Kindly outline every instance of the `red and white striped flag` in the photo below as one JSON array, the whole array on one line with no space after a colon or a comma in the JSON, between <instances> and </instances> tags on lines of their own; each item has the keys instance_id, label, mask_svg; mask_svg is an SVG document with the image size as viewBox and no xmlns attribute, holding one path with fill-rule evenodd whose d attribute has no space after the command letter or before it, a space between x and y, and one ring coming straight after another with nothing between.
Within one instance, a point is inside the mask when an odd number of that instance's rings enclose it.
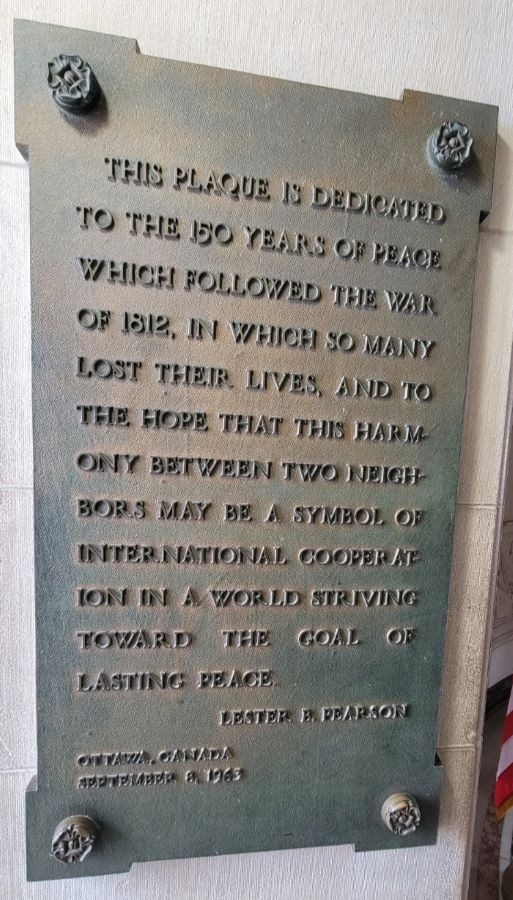
<instances>
[{"instance_id":1,"label":"red and white striped flag","mask_svg":"<svg viewBox=\"0 0 513 900\"><path fill-rule=\"evenodd\" d=\"M498 819L502 819L513 806L513 689L512 687L502 738L502 745L496 779L495 792L495 806Z\"/></svg>"}]
</instances>

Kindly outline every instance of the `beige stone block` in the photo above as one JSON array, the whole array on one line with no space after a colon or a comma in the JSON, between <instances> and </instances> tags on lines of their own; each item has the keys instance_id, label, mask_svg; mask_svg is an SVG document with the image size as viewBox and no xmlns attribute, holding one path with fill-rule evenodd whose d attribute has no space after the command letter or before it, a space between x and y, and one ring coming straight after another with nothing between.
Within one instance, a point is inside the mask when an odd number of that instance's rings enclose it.
<instances>
[{"instance_id":1,"label":"beige stone block","mask_svg":"<svg viewBox=\"0 0 513 900\"><path fill-rule=\"evenodd\" d=\"M504 521L513 521L513 469L512 448L510 442L510 446L507 461L507 470L505 476L505 482L503 502L503 517Z\"/></svg>"},{"instance_id":2,"label":"beige stone block","mask_svg":"<svg viewBox=\"0 0 513 900\"><path fill-rule=\"evenodd\" d=\"M504 468L504 455L507 451L511 402L510 393L510 375L513 328L513 305L510 294L511 272L513 265L513 236L484 233L480 237L475 291L466 404L461 457L458 502L468 504L495 505L501 502L501 490Z\"/></svg>"},{"instance_id":3,"label":"beige stone block","mask_svg":"<svg viewBox=\"0 0 513 900\"><path fill-rule=\"evenodd\" d=\"M34 766L36 762L34 609L33 572L33 536L32 493L28 490L10 490L0 489L0 545L2 549L0 564L0 606L2 625L0 629L0 770L9 770Z\"/></svg>"},{"instance_id":4,"label":"beige stone block","mask_svg":"<svg viewBox=\"0 0 513 900\"><path fill-rule=\"evenodd\" d=\"M32 482L31 387L31 345L30 322L29 217L28 172L18 168L0 166L0 270L3 274L0 310L0 485L30 486Z\"/></svg>"},{"instance_id":5,"label":"beige stone block","mask_svg":"<svg viewBox=\"0 0 513 900\"><path fill-rule=\"evenodd\" d=\"M513 234L513 123L511 114L506 111L503 101L498 100L494 103L499 105L499 122L492 206L490 214L485 220L482 226L483 230L492 232L503 231ZM513 34L513 23L510 27Z\"/></svg>"}]
</instances>

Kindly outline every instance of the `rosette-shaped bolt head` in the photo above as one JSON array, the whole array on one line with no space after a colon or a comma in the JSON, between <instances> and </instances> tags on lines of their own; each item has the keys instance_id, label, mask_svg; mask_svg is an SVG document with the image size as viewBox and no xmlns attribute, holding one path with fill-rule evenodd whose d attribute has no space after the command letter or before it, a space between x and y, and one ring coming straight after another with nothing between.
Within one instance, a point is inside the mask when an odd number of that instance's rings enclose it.
<instances>
[{"instance_id":1,"label":"rosette-shaped bolt head","mask_svg":"<svg viewBox=\"0 0 513 900\"><path fill-rule=\"evenodd\" d=\"M471 155L473 139L467 126L459 122L449 121L442 123L438 129L430 136L430 151L436 163L442 168L448 171L453 171L459 169L467 163Z\"/></svg>"},{"instance_id":2,"label":"rosette-shaped bolt head","mask_svg":"<svg viewBox=\"0 0 513 900\"><path fill-rule=\"evenodd\" d=\"M61 863L70 864L84 861L93 850L99 830L97 823L89 817L84 815L66 817L56 827L52 841L52 856Z\"/></svg>"},{"instance_id":3,"label":"rosette-shaped bolt head","mask_svg":"<svg viewBox=\"0 0 513 900\"><path fill-rule=\"evenodd\" d=\"M57 105L66 112L78 114L89 112L97 103L101 95L101 90L91 66L78 55L58 54L48 65L48 76L47 80L50 93Z\"/></svg>"},{"instance_id":4,"label":"rosette-shaped bolt head","mask_svg":"<svg viewBox=\"0 0 513 900\"><path fill-rule=\"evenodd\" d=\"M421 814L417 801L412 795L405 793L395 793L388 797L381 807L381 816L388 829L398 836L405 836L412 833L419 827L421 819Z\"/></svg>"}]
</instances>

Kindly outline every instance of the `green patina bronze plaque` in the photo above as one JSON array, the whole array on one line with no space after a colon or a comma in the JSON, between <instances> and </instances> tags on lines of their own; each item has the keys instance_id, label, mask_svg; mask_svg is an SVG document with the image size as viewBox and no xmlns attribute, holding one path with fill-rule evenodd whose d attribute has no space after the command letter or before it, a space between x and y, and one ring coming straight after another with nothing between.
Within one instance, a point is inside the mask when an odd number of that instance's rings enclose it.
<instances>
[{"instance_id":1,"label":"green patina bronze plaque","mask_svg":"<svg viewBox=\"0 0 513 900\"><path fill-rule=\"evenodd\" d=\"M498 110L491 106L409 91L396 101L143 56L130 39L18 21L16 31L16 142L30 164L36 575L38 775L26 796L28 878L37 880L125 871L135 861L349 843L358 850L407 848L436 841L442 770L437 763L437 720L479 222L490 208Z\"/></svg>"}]
</instances>

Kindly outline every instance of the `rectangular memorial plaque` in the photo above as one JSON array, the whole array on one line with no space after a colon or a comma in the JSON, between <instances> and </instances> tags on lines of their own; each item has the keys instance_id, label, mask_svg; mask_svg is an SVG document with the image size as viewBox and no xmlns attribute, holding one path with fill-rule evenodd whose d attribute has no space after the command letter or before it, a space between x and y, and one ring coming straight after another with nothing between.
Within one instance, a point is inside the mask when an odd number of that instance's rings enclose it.
<instances>
[{"instance_id":1,"label":"rectangular memorial plaque","mask_svg":"<svg viewBox=\"0 0 513 900\"><path fill-rule=\"evenodd\" d=\"M399 102L142 56L132 40L19 21L16 26L16 139L21 152L30 156L38 718L38 778L27 795L27 873L36 880L124 871L133 861L344 843L363 849L408 847L435 842L441 782L436 760L437 718L479 222L490 208L498 110L481 104L407 91ZM406 816L396 810L382 818L383 802L401 792L412 797Z\"/></svg>"}]
</instances>

